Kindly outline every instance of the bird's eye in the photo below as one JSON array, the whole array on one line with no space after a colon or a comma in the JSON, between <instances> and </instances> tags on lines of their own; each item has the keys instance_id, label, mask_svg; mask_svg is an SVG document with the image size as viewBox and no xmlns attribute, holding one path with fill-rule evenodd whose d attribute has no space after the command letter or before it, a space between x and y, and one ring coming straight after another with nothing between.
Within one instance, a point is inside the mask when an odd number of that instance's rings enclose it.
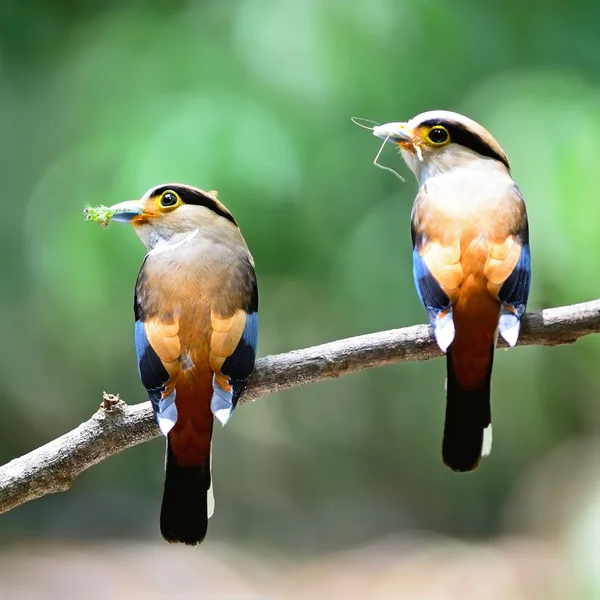
<instances>
[{"instance_id":1,"label":"bird's eye","mask_svg":"<svg viewBox=\"0 0 600 600\"><path fill-rule=\"evenodd\" d=\"M449 133L444 127L438 126L431 129L428 134L428 139L432 144L436 145L440 145L446 143L449 139Z\"/></svg>"},{"instance_id":2,"label":"bird's eye","mask_svg":"<svg viewBox=\"0 0 600 600\"><path fill-rule=\"evenodd\" d=\"M171 192L165 192L160 199L160 203L162 207L171 207L175 206L178 202L178 197L175 193Z\"/></svg>"}]
</instances>

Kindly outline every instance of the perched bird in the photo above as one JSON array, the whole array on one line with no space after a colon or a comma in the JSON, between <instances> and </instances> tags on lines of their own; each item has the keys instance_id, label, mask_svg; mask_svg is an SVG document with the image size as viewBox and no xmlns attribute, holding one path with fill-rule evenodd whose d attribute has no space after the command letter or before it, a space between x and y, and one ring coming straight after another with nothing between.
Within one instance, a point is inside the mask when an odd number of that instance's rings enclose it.
<instances>
[{"instance_id":1,"label":"perched bird","mask_svg":"<svg viewBox=\"0 0 600 600\"><path fill-rule=\"evenodd\" d=\"M417 178L419 189L412 211L413 273L418 294L426 310L438 344L447 355L446 412L442 450L444 464L456 471L470 471L477 467L482 456L491 451L491 422L490 385L494 352L498 331L511 347L517 343L521 318L525 311L530 287L530 253L527 212L521 192L511 177L508 158L498 143L486 129L467 117L449 111L431 111L419 115L405 123L391 123L373 128L374 134L398 145L407 164Z\"/></svg>"},{"instance_id":2,"label":"perched bird","mask_svg":"<svg viewBox=\"0 0 600 600\"><path fill-rule=\"evenodd\" d=\"M134 298L135 340L140 378L149 395L160 430L167 438L165 479L160 521L161 535L168 541L195 545L204 539L211 510L207 496L211 487L211 442L214 414L224 425L233 411L254 368L258 329L258 294L253 259L233 216L217 198L216 192L206 192L183 184L166 184L152 188L139 200L124 202L111 207L112 220L130 223L148 250L137 279Z\"/></svg>"}]
</instances>

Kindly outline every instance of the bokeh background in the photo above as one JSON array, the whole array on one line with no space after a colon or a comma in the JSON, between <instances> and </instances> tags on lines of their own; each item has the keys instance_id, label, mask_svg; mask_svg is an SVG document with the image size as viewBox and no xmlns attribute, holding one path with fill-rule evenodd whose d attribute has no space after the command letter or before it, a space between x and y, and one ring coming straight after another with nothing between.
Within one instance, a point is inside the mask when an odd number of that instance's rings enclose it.
<instances>
[{"instance_id":1,"label":"bokeh background","mask_svg":"<svg viewBox=\"0 0 600 600\"><path fill-rule=\"evenodd\" d=\"M256 260L260 291L260 356L360 334L425 321L412 284L409 215L417 184L390 146L380 160L406 176L405 184L371 164L380 142L350 122L352 115L384 122L404 120L427 109L444 108L466 113L490 129L506 150L529 208L534 274L530 310L574 303L599 297L600 38L597 27L600 5L592 1L364 0L157 0L153 1L3 0L0 6L0 122L2 190L0 229L0 375L1 379L0 462L6 462L74 428L97 409L103 390L120 394L129 404L146 400L136 372L131 294L144 249L130 228L114 225L107 231L83 221L82 207L135 198L155 184L176 180L214 190L236 216ZM441 465L440 448L444 409L444 360L397 365L271 396L241 408L226 428L216 428L213 467L217 508L206 543L194 550L165 545L158 537L158 514L162 489L163 441L159 439L109 459L79 477L68 493L43 498L0 516L0 597L7 597L346 598L469 599L600 598L600 338L589 337L564 348L519 348L497 354L493 382L495 449L475 473L457 476Z\"/></svg>"}]
</instances>

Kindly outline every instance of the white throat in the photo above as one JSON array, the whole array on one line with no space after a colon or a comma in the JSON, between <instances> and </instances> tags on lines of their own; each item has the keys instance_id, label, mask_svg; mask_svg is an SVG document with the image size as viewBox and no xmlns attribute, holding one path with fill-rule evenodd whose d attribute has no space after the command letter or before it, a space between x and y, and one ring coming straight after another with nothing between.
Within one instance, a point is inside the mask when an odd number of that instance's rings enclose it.
<instances>
[{"instance_id":1,"label":"white throat","mask_svg":"<svg viewBox=\"0 0 600 600\"><path fill-rule=\"evenodd\" d=\"M148 256L151 256L174 250L182 246L194 238L199 232L198 228L185 234L178 234L168 239L160 238L154 247L148 252Z\"/></svg>"},{"instance_id":2,"label":"white throat","mask_svg":"<svg viewBox=\"0 0 600 600\"><path fill-rule=\"evenodd\" d=\"M443 148L434 150L427 148L422 149L422 158L407 150L401 150L407 164L416 176L419 185L423 185L430 178L445 174L458 169L489 170L497 170L504 166L498 161L484 157L468 148L452 143Z\"/></svg>"}]
</instances>

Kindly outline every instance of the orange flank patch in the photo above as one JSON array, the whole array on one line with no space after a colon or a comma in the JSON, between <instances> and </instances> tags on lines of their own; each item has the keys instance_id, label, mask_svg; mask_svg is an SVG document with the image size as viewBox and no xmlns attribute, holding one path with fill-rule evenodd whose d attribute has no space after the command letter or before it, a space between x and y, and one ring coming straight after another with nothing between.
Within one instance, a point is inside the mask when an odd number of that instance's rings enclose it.
<instances>
[{"instance_id":1,"label":"orange flank patch","mask_svg":"<svg viewBox=\"0 0 600 600\"><path fill-rule=\"evenodd\" d=\"M447 316L452 309L452 306L451 306L446 309L442 310L438 313L437 318L438 320L442 320L443 318Z\"/></svg>"},{"instance_id":2,"label":"orange flank patch","mask_svg":"<svg viewBox=\"0 0 600 600\"><path fill-rule=\"evenodd\" d=\"M242 336L246 322L246 313L242 310L237 310L232 317L223 318L214 311L211 314L211 322L213 331L211 339L209 362L211 368L215 373L219 373L224 362L235 350Z\"/></svg>"},{"instance_id":3,"label":"orange flank patch","mask_svg":"<svg viewBox=\"0 0 600 600\"><path fill-rule=\"evenodd\" d=\"M437 241L431 241L425 248L422 254L423 259L430 272L452 301L454 295L453 291L458 289L461 285L463 281L464 275L462 266L460 262L461 255L460 246L458 242L452 245L443 246Z\"/></svg>"},{"instance_id":4,"label":"orange flank patch","mask_svg":"<svg viewBox=\"0 0 600 600\"><path fill-rule=\"evenodd\" d=\"M144 323L146 334L150 344L158 356L169 375L169 381L166 385L166 390L162 393L163 398L171 394L176 384L181 365L179 361L181 350L179 335L179 323L177 320L171 323L164 323L157 319L153 319Z\"/></svg>"},{"instance_id":5,"label":"orange flank patch","mask_svg":"<svg viewBox=\"0 0 600 600\"><path fill-rule=\"evenodd\" d=\"M521 247L513 236L509 236L503 243L489 243L489 257L487 263L484 268L484 274L488 281L488 291L493 297L497 297L502 286L511 274L519 261L521 251Z\"/></svg>"},{"instance_id":6,"label":"orange flank patch","mask_svg":"<svg viewBox=\"0 0 600 600\"><path fill-rule=\"evenodd\" d=\"M150 344L163 363L171 363L179 358L181 351L179 336L179 323L177 319L172 323L165 323L155 319L148 321L144 324L147 337Z\"/></svg>"},{"instance_id":7,"label":"orange flank patch","mask_svg":"<svg viewBox=\"0 0 600 600\"><path fill-rule=\"evenodd\" d=\"M223 375L222 373L216 373L215 376L215 380L218 386L223 390L227 392L231 392L232 387L229 383L229 379L227 375Z\"/></svg>"}]
</instances>

